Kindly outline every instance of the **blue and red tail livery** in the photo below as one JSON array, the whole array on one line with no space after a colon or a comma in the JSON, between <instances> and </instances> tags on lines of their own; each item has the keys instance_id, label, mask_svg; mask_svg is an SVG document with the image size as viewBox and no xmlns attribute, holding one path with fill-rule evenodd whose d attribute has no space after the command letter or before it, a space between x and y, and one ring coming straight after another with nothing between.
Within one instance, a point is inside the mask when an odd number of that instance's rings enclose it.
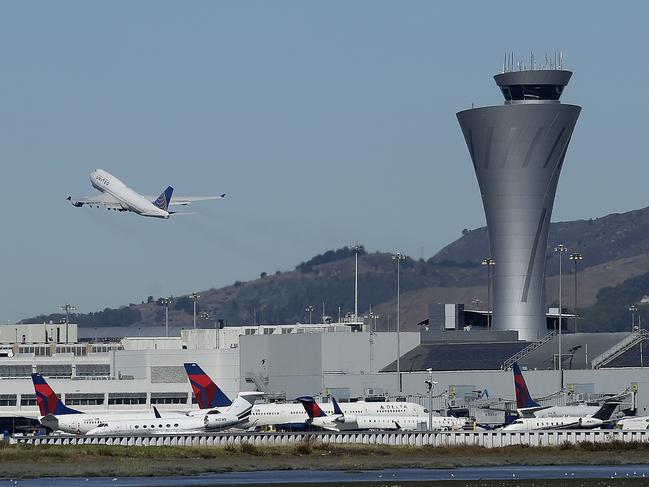
<instances>
[{"instance_id":1,"label":"blue and red tail livery","mask_svg":"<svg viewBox=\"0 0 649 487\"><path fill-rule=\"evenodd\" d=\"M184 366L194 394L197 399L200 409L210 409L218 407L228 407L233 403L202 369L195 363L185 363Z\"/></svg>"},{"instance_id":2,"label":"blue and red tail livery","mask_svg":"<svg viewBox=\"0 0 649 487\"><path fill-rule=\"evenodd\" d=\"M325 417L326 413L322 410L313 397L309 396L303 396L295 399L302 404L310 419L320 417Z\"/></svg>"},{"instance_id":3,"label":"blue and red tail livery","mask_svg":"<svg viewBox=\"0 0 649 487\"><path fill-rule=\"evenodd\" d=\"M32 379L41 416L52 415L81 414L81 412L68 407L58 398L56 394L41 375L37 373L32 373Z\"/></svg>"},{"instance_id":4,"label":"blue and red tail livery","mask_svg":"<svg viewBox=\"0 0 649 487\"><path fill-rule=\"evenodd\" d=\"M518 363L514 363L512 367L514 375L514 383L516 396L517 408L520 409L538 407L542 407L537 402L533 400L530 394Z\"/></svg>"}]
</instances>

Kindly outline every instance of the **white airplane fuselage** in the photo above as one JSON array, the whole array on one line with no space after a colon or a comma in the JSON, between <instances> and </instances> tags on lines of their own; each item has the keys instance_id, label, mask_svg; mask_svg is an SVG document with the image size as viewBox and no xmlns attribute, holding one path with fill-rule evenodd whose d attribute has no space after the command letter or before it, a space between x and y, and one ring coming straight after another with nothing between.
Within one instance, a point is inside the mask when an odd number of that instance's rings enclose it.
<instances>
[{"instance_id":1,"label":"white airplane fuselage","mask_svg":"<svg viewBox=\"0 0 649 487\"><path fill-rule=\"evenodd\" d=\"M195 433L204 433L208 431L218 431L238 425L240 421L237 416L226 414L205 414L201 416L192 416L159 418L118 420L111 420L101 423L86 433L91 436L100 435L149 435Z\"/></svg>"},{"instance_id":2,"label":"white airplane fuselage","mask_svg":"<svg viewBox=\"0 0 649 487\"><path fill-rule=\"evenodd\" d=\"M520 414L525 417L544 418L548 418L569 416L574 417L589 416L595 414L600 408L600 406L575 405L573 406L554 406L542 409L539 409L528 414L525 413L526 409L519 409Z\"/></svg>"},{"instance_id":3,"label":"white airplane fuselage","mask_svg":"<svg viewBox=\"0 0 649 487\"><path fill-rule=\"evenodd\" d=\"M114 197L120 203L122 211L131 211L139 215L167 219L171 216L169 212L157 207L145 197L128 187L120 180L106 171L100 169L96 169L90 173L90 180L93 187L102 193L106 193Z\"/></svg>"},{"instance_id":4,"label":"white airplane fuselage","mask_svg":"<svg viewBox=\"0 0 649 487\"><path fill-rule=\"evenodd\" d=\"M337 431L372 430L416 430L421 427L435 431L447 431L460 429L466 424L464 420L452 417L433 417L432 426L428 427L428 416L402 416L389 414L391 415L337 415L314 418L311 420L311 424L316 427L328 430Z\"/></svg>"},{"instance_id":5,"label":"white airplane fuselage","mask_svg":"<svg viewBox=\"0 0 649 487\"><path fill-rule=\"evenodd\" d=\"M99 424L111 421L120 421L134 419L140 419L144 420L155 419L155 412L147 410L141 410L143 411L99 413L86 413L58 415L48 415L39 417L39 421L45 426L55 431L60 431L72 434L85 434L99 425ZM166 417L175 418L181 418L185 416L176 413L165 414Z\"/></svg>"},{"instance_id":6,"label":"white airplane fuselage","mask_svg":"<svg viewBox=\"0 0 649 487\"><path fill-rule=\"evenodd\" d=\"M637 417L632 417L624 418L618 421L616 425L616 429L631 430L645 430L649 429L649 416L641 416Z\"/></svg>"},{"instance_id":7,"label":"white airplane fuselage","mask_svg":"<svg viewBox=\"0 0 649 487\"><path fill-rule=\"evenodd\" d=\"M531 418L521 418L506 426L501 430L506 431L528 431L554 429L591 429L601 427L604 423L602 420L586 416L565 416L563 417Z\"/></svg>"},{"instance_id":8,"label":"white airplane fuselage","mask_svg":"<svg viewBox=\"0 0 649 487\"><path fill-rule=\"evenodd\" d=\"M308 416L302 405L297 403L255 404L247 423L247 427L258 427L284 425L292 425L297 427L307 424ZM424 408L418 404L409 402L371 402L360 401L351 403L341 403L340 407L345 415L360 415L380 418L405 417L412 417L421 418L420 422L427 421L428 414ZM332 403L320 404L322 410L329 416L334 414ZM208 409L189 411L188 416L204 415ZM228 408L217 408L221 411L226 411Z\"/></svg>"}]
</instances>

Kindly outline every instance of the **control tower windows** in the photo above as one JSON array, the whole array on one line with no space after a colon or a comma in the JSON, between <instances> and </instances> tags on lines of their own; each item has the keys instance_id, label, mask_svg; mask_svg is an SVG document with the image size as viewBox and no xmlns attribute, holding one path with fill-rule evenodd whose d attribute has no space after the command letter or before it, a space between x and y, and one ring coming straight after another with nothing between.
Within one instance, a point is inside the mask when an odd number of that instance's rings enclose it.
<instances>
[{"instance_id":1,"label":"control tower windows","mask_svg":"<svg viewBox=\"0 0 649 487\"><path fill-rule=\"evenodd\" d=\"M558 85L508 85L500 87L506 100L552 100L557 101L561 96L564 86Z\"/></svg>"}]
</instances>

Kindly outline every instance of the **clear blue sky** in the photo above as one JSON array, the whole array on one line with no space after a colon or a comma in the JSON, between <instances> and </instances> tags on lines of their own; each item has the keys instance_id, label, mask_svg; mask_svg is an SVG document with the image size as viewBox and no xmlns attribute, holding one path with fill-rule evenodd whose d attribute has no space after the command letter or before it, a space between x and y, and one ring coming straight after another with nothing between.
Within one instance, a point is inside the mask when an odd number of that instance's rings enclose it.
<instances>
[{"instance_id":1,"label":"clear blue sky","mask_svg":"<svg viewBox=\"0 0 649 487\"><path fill-rule=\"evenodd\" d=\"M546 2L540 7L519 2L345 1L295 1L217 1L3 2L0 6L0 132L2 227L0 242L0 322L56 311L66 301L86 312L168 294L181 294L257 277L263 271L287 270L312 255L358 241L371 250L401 250L415 257L428 257L459 236L462 229L485 225L477 184L454 113L467 107L502 103L493 79L507 50L526 60L533 49L538 59L561 48L574 75L562 101L583 105L560 182L553 220L587 218L646 206L648 109L647 2ZM159 194L168 183L180 194L229 194L226 200L195 205L196 215L165 221L70 206L65 196L94 194L87 176L96 167L104 168L144 194Z\"/></svg>"}]
</instances>

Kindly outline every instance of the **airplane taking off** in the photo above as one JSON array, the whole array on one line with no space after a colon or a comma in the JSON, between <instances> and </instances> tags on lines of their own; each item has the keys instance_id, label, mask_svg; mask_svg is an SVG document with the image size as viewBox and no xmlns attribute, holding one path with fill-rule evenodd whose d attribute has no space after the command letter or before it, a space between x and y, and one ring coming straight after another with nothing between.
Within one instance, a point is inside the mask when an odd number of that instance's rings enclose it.
<instances>
[{"instance_id":1,"label":"airplane taking off","mask_svg":"<svg viewBox=\"0 0 649 487\"><path fill-rule=\"evenodd\" d=\"M600 410L600 406L577 405L569 406L543 406L532 399L518 363L512 365L517 406L517 410L520 416L524 418L541 418L571 416L576 417L589 416L593 415Z\"/></svg>"},{"instance_id":2,"label":"airplane taking off","mask_svg":"<svg viewBox=\"0 0 649 487\"><path fill-rule=\"evenodd\" d=\"M221 199L225 197L225 193L218 196L178 197L172 197L174 189L170 186L165 189L157 199L153 196L143 196L127 186L120 180L106 171L97 169L90 173L90 180L93 187L102 193L93 197L74 199L70 196L66 197L74 207L81 207L85 205L98 207L103 206L109 210L133 212L141 216L168 219L171 214L184 214L168 210L169 206L178 205L189 206L192 202Z\"/></svg>"}]
</instances>

